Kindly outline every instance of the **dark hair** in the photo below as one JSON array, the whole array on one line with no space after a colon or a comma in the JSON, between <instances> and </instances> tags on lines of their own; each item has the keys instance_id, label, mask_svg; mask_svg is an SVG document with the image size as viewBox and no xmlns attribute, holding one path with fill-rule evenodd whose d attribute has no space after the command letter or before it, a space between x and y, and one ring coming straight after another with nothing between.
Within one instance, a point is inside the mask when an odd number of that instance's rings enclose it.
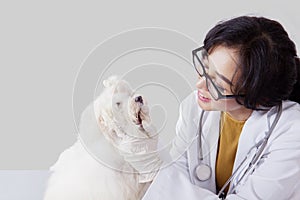
<instances>
[{"instance_id":1,"label":"dark hair","mask_svg":"<svg viewBox=\"0 0 300 200\"><path fill-rule=\"evenodd\" d=\"M204 41L204 48L209 52L217 46L223 45L228 48L232 48L238 50L239 60L239 77L237 77L237 84L231 89L234 94L245 96L236 98L237 102L248 108L256 110L261 109L261 107L271 107L280 104L282 100L291 100L300 103L300 62L296 50L295 44L291 40L281 24L276 21L261 17L242 16L219 23L208 32Z\"/></svg>"}]
</instances>

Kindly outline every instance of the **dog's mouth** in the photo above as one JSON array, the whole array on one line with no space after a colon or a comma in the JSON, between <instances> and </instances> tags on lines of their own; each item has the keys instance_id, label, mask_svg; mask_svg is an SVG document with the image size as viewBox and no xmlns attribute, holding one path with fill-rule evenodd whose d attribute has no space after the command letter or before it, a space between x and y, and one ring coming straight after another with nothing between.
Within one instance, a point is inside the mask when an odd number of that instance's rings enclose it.
<instances>
[{"instance_id":1,"label":"dog's mouth","mask_svg":"<svg viewBox=\"0 0 300 200\"><path fill-rule=\"evenodd\" d=\"M134 122L136 125L140 125L141 128L142 126L142 117L143 119L142 114L143 116L142 109L143 104L144 106L143 98L140 96L136 97L135 96L133 103L133 107L135 111L135 117Z\"/></svg>"},{"instance_id":2,"label":"dog's mouth","mask_svg":"<svg viewBox=\"0 0 300 200\"><path fill-rule=\"evenodd\" d=\"M136 125L142 125L141 112L141 108L140 108L136 115Z\"/></svg>"}]
</instances>

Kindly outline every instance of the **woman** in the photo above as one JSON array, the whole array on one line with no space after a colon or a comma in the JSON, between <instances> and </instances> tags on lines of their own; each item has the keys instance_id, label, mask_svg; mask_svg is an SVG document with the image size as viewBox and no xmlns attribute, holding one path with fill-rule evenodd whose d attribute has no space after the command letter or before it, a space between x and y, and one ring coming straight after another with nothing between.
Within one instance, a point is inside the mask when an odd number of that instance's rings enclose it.
<instances>
[{"instance_id":1,"label":"woman","mask_svg":"<svg viewBox=\"0 0 300 200\"><path fill-rule=\"evenodd\" d=\"M300 79L300 65L295 46L284 29L278 22L260 17L241 16L218 24L209 31L204 41L204 46L193 51L193 62L199 77L197 84L197 90L187 97L180 106L180 116L176 128L177 134L171 150L171 155L176 161L170 166L159 171L143 198L144 200L173 199L187 199L191 200L224 198L229 199L300 199Z\"/></svg>"}]
</instances>

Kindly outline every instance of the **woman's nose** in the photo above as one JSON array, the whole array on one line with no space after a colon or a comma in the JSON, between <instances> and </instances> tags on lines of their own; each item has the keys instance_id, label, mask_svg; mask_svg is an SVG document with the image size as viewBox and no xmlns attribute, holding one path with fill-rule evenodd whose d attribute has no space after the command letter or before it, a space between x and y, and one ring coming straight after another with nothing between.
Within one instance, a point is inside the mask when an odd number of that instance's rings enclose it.
<instances>
[{"instance_id":1,"label":"woman's nose","mask_svg":"<svg viewBox=\"0 0 300 200\"><path fill-rule=\"evenodd\" d=\"M207 87L206 83L206 79L203 75L202 77L200 76L199 75L198 80L196 83L196 87L199 89L203 89L208 90Z\"/></svg>"}]
</instances>

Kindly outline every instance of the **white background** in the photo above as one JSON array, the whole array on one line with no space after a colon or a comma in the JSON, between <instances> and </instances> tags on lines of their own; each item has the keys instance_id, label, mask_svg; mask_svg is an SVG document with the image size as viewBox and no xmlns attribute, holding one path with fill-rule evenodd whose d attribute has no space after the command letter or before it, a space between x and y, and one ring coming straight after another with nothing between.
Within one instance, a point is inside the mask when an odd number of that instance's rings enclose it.
<instances>
[{"instance_id":1,"label":"white background","mask_svg":"<svg viewBox=\"0 0 300 200\"><path fill-rule=\"evenodd\" d=\"M76 139L76 131L73 118L72 103L72 97L73 85L80 66L91 50L111 36L130 29L145 27L160 27L178 31L191 37L201 45L205 33L220 20L226 19L245 14L253 14L265 16L280 21L299 47L300 41L300 30L299 11L296 1L260 1L255 1L103 1L9 1L0 3L0 56L0 89L1 93L0 116L0 169L46 169L55 162L60 152L71 145Z\"/></svg>"},{"instance_id":2,"label":"white background","mask_svg":"<svg viewBox=\"0 0 300 200\"><path fill-rule=\"evenodd\" d=\"M229 1L136 1L14 1L0 1L0 89L1 93L0 116L0 169L14 170L30 169L35 171L0 171L0 199L11 200L16 199L41 199L45 181L47 177L47 171L38 171L45 170L54 163L61 152L75 141L77 135L73 118L72 103L72 92L77 73L82 63L92 49L113 35L131 29L145 27L160 27L175 30L185 34L197 41L200 46L206 32L220 20L226 19L245 14L252 14L261 15L278 20L282 23L296 43L299 51L300 39L299 5L294 1Z\"/></svg>"}]
</instances>

